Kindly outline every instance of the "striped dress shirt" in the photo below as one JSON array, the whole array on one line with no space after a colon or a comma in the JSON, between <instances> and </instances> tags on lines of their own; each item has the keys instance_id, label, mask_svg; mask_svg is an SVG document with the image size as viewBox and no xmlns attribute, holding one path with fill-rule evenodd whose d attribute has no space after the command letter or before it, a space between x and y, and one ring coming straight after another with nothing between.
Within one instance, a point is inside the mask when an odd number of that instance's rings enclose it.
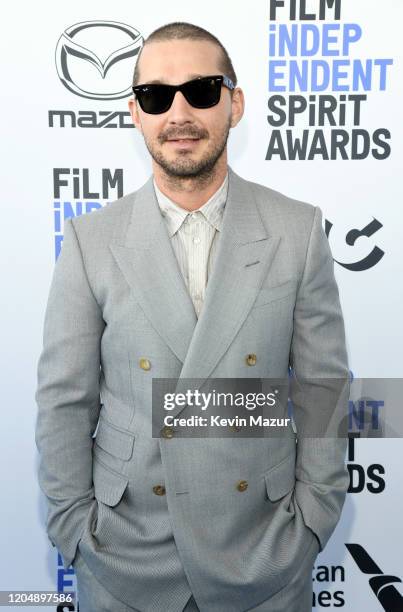
<instances>
[{"instance_id":1,"label":"striped dress shirt","mask_svg":"<svg viewBox=\"0 0 403 612\"><path fill-rule=\"evenodd\" d=\"M207 283L211 273L217 248L219 234L222 226L222 219L228 191L228 172L223 183L208 201L198 209L192 212L186 210L176 204L159 190L154 179L154 186L158 203L165 222L174 252L194 306L198 318L203 305Z\"/></svg>"}]
</instances>

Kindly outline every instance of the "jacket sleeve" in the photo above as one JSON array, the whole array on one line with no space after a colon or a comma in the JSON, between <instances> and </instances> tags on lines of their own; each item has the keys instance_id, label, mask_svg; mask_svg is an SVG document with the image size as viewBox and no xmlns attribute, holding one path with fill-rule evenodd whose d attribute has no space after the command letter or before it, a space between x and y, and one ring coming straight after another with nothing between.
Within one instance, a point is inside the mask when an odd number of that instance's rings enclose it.
<instances>
[{"instance_id":1,"label":"jacket sleeve","mask_svg":"<svg viewBox=\"0 0 403 612\"><path fill-rule=\"evenodd\" d=\"M293 413L297 431L297 449L295 499L300 508L305 523L319 539L320 551L324 548L339 520L349 483L349 476L345 461L347 445L347 435L339 432L347 410L349 391L349 371L346 347L344 323L334 271L334 264L329 244L322 226L322 214L320 208L316 206L307 249L303 275L299 286L294 314L294 326L290 358L293 373L290 396L293 406Z\"/></svg>"},{"instance_id":2,"label":"jacket sleeve","mask_svg":"<svg viewBox=\"0 0 403 612\"><path fill-rule=\"evenodd\" d=\"M55 265L45 315L42 352L38 363L36 399L38 409L35 433L35 440L39 453L39 485L46 497L48 506L47 531L49 538L63 556L66 570L74 558L77 546L85 526L85 521L95 500L92 478L92 436L96 428L100 409L99 381L100 369L100 342L105 324L99 307L90 288L73 221L69 219L65 223L65 233L61 252Z\"/></svg>"}]
</instances>

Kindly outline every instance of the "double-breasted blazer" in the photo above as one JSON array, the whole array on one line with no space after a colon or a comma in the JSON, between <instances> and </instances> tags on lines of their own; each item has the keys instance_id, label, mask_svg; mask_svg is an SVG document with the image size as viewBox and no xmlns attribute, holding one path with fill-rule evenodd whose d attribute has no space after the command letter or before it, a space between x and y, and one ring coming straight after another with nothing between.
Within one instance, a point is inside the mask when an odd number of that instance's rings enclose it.
<instances>
[{"instance_id":1,"label":"double-breasted blazer","mask_svg":"<svg viewBox=\"0 0 403 612\"><path fill-rule=\"evenodd\" d=\"M45 316L43 348L38 366L36 442L40 457L38 477L48 505L47 533L62 555L65 569L73 562L78 548L95 576L119 599L144 612L178 612L192 592L202 612L243 612L284 588L303 563L312 565L314 558L305 555L316 539L315 555L324 548L339 519L348 486L348 474L345 463L346 440L331 438L298 438L298 428L318 418L320 407L314 402L294 407L296 432L290 427L279 437L178 438L174 434L151 436L152 378L285 378L291 369L296 377L349 379L343 319L330 248L322 226L321 209L240 177L229 167L229 188L215 261L199 320L181 274L155 195L152 177L139 189L94 212L66 220L63 246L54 270Z\"/></svg>"}]
</instances>

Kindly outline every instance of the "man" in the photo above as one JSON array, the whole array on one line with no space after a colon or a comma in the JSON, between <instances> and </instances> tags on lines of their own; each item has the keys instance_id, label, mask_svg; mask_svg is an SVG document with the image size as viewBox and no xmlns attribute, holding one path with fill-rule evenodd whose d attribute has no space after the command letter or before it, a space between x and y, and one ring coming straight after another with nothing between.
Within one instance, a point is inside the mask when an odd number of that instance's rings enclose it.
<instances>
[{"instance_id":1,"label":"man","mask_svg":"<svg viewBox=\"0 0 403 612\"><path fill-rule=\"evenodd\" d=\"M175 427L162 427L160 437L152 437L152 379L285 378L291 365L297 380L312 377L347 378L348 372L343 323L331 254L323 229L320 209L239 177L227 164L227 136L242 118L245 100L226 50L212 34L191 24L173 23L156 30L145 42L134 72L134 97L129 102L130 113L152 157L153 175L143 187L96 212L67 221L62 252L56 264L45 318L44 345L38 369L36 442L41 456L39 479L49 503L48 532L68 567L71 561L76 571L81 612L108 610L235 612L308 612L312 601L311 572L317 553L324 548L338 521L348 487L343 440L299 437L298 444L290 427L280 437L204 437L180 438ZM319 405L303 403L294 407L297 430L315 422Z\"/></svg>"}]
</instances>

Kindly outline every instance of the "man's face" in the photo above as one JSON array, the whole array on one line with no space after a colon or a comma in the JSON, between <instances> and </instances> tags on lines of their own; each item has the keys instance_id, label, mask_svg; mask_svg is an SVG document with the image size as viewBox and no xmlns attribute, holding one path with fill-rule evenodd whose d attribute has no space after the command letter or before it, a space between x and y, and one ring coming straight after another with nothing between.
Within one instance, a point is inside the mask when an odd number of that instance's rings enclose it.
<instances>
[{"instance_id":1,"label":"man's face","mask_svg":"<svg viewBox=\"0 0 403 612\"><path fill-rule=\"evenodd\" d=\"M129 108L135 125L143 134L146 145L155 163L161 167L167 175L177 177L189 177L209 174L225 150L230 127L234 127L241 118L243 111L243 95L239 87L235 89L232 97L228 88L222 85L220 101L216 106L205 109L198 109L191 106L181 92L176 92L172 105L168 111L158 115L146 114L140 107L137 101L130 99ZM223 74L219 67L220 51L217 46L207 41L174 40L146 44L140 59L140 84L158 81L165 84L181 84L196 77Z\"/></svg>"}]
</instances>

